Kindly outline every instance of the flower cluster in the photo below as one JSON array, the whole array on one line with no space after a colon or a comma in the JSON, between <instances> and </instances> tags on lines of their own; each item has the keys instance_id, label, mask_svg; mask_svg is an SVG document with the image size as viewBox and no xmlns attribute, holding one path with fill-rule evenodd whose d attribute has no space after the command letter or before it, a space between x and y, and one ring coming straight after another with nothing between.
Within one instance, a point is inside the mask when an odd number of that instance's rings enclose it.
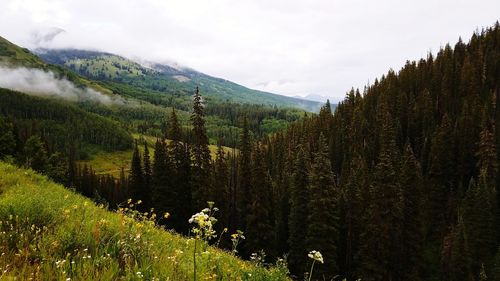
<instances>
[{"instance_id":1,"label":"flower cluster","mask_svg":"<svg viewBox=\"0 0 500 281\"><path fill-rule=\"evenodd\" d=\"M321 253L318 251L314 250L309 252L308 257L314 260L315 261L317 261L321 263L324 263L323 257Z\"/></svg>"},{"instance_id":2,"label":"flower cluster","mask_svg":"<svg viewBox=\"0 0 500 281\"><path fill-rule=\"evenodd\" d=\"M231 235L232 247L232 251L235 255L238 252L237 249L236 249L241 240L244 240L245 238L242 231L241 230L237 230L237 232Z\"/></svg>"},{"instance_id":3,"label":"flower cluster","mask_svg":"<svg viewBox=\"0 0 500 281\"><path fill-rule=\"evenodd\" d=\"M213 207L213 202L208 202L209 208L205 208L200 212L193 215L188 221L190 224L194 224L193 229L192 227L192 232L198 240L200 238L207 241L215 237L216 232L214 229L214 225L218 220L212 215L219 210L215 207Z\"/></svg>"}]
</instances>

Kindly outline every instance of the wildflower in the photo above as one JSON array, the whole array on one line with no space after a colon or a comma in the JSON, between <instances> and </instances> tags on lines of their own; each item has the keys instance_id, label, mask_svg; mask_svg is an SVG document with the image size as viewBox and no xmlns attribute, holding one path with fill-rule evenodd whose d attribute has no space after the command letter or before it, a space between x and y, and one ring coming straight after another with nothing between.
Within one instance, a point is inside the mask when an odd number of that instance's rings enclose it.
<instances>
[{"instance_id":1,"label":"wildflower","mask_svg":"<svg viewBox=\"0 0 500 281\"><path fill-rule=\"evenodd\" d=\"M322 254L318 251L314 250L309 252L308 257L314 260L315 261L317 261L321 263L324 263Z\"/></svg>"},{"instance_id":2,"label":"wildflower","mask_svg":"<svg viewBox=\"0 0 500 281\"><path fill-rule=\"evenodd\" d=\"M313 260L310 271L308 281L310 281L312 276L314 265L316 261L321 262L319 263L324 263L323 257L321 253L319 251L313 250L309 252L308 257L312 259Z\"/></svg>"},{"instance_id":3,"label":"wildflower","mask_svg":"<svg viewBox=\"0 0 500 281\"><path fill-rule=\"evenodd\" d=\"M170 215L167 211L164 215L164 218L167 219L171 216Z\"/></svg>"},{"instance_id":4,"label":"wildflower","mask_svg":"<svg viewBox=\"0 0 500 281\"><path fill-rule=\"evenodd\" d=\"M137 277L139 278L143 278L143 276L142 271L141 273L140 271L136 273Z\"/></svg>"}]
</instances>

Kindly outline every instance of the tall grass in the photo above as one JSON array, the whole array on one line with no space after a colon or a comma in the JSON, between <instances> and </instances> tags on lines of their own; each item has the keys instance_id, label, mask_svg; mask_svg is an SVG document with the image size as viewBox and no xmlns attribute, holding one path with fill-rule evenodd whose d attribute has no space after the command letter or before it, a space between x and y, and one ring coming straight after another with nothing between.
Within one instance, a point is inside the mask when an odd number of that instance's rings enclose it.
<instances>
[{"instance_id":1,"label":"tall grass","mask_svg":"<svg viewBox=\"0 0 500 281\"><path fill-rule=\"evenodd\" d=\"M21 169L0 162L0 279L10 279L15 277L22 280L193 280L195 271L198 280L288 280L286 266L282 264L272 268L265 268L240 260L231 253L205 246L195 248L196 239L184 237L162 229L154 223L154 215L137 213L128 207L121 208L117 213L108 212L103 206L97 206L91 201L52 182L45 177L28 170ZM196 266L193 272L194 258L196 256Z\"/></svg>"}]
</instances>

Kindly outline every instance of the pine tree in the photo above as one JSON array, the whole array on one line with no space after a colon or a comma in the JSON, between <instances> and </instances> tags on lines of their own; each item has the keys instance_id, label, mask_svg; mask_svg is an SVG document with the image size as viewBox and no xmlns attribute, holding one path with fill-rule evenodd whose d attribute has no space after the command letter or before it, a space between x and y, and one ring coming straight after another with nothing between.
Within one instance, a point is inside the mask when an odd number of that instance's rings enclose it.
<instances>
[{"instance_id":1,"label":"pine tree","mask_svg":"<svg viewBox=\"0 0 500 281\"><path fill-rule=\"evenodd\" d=\"M147 143L145 140L144 145L143 167L144 175L144 189L143 194L144 198L143 199L144 203L143 204L143 210L147 210L152 207L151 206L151 199L152 193L151 189L152 175L152 171L149 151Z\"/></svg>"},{"instance_id":2,"label":"pine tree","mask_svg":"<svg viewBox=\"0 0 500 281\"><path fill-rule=\"evenodd\" d=\"M236 193L239 198L237 198L239 218L238 221L238 225L243 228L246 227L246 215L248 214L251 203L250 201L251 185L252 176L251 171L251 166L252 144L246 116L244 116L243 123L242 132L240 136L239 150L238 167L238 189Z\"/></svg>"},{"instance_id":3,"label":"pine tree","mask_svg":"<svg viewBox=\"0 0 500 281\"><path fill-rule=\"evenodd\" d=\"M309 203L308 184L308 169L306 165L306 160L304 151L301 146L296 147L297 154L293 168L292 180L291 181L290 198L291 204L289 218L289 226L290 234L288 243L290 248L289 257L289 268L292 274L299 276L307 270L305 269L307 255L305 242L307 235L308 201Z\"/></svg>"},{"instance_id":4,"label":"pine tree","mask_svg":"<svg viewBox=\"0 0 500 281\"><path fill-rule=\"evenodd\" d=\"M67 182L67 162L65 158L61 153L57 152L51 155L48 159L47 164L47 174L50 178L59 183L63 184Z\"/></svg>"},{"instance_id":5,"label":"pine tree","mask_svg":"<svg viewBox=\"0 0 500 281\"><path fill-rule=\"evenodd\" d=\"M144 175L142 166L141 162L141 156L138 147L137 141L136 141L131 163L131 167L129 177L129 197L135 201L139 200L143 201L145 197L144 194Z\"/></svg>"},{"instance_id":6,"label":"pine tree","mask_svg":"<svg viewBox=\"0 0 500 281\"><path fill-rule=\"evenodd\" d=\"M263 156L261 144L256 144L252 157L252 188L250 194L250 205L246 220L247 224L246 231L245 249L248 254L262 250L266 250L266 254L271 257L275 257L275 252L272 246L274 243L274 220L272 210L272 184L270 180L265 162Z\"/></svg>"},{"instance_id":7,"label":"pine tree","mask_svg":"<svg viewBox=\"0 0 500 281\"><path fill-rule=\"evenodd\" d=\"M495 220L495 213L493 205L495 194L490 191L484 181L480 181L477 185L472 179L463 202L463 221L468 244L468 254L471 259L471 272L475 277L479 276L480 267L484 263L489 263L493 257L496 251Z\"/></svg>"},{"instance_id":8,"label":"pine tree","mask_svg":"<svg viewBox=\"0 0 500 281\"><path fill-rule=\"evenodd\" d=\"M350 172L343 191L343 197L345 204L345 258L345 268L343 273L348 280L356 280L356 269L359 265L360 256L359 252L360 248L360 235L363 228L367 222L363 220L365 216L365 210L369 201L367 184L368 180L368 175L367 166L364 159L361 156L357 155L351 161L349 170Z\"/></svg>"},{"instance_id":9,"label":"pine tree","mask_svg":"<svg viewBox=\"0 0 500 281\"><path fill-rule=\"evenodd\" d=\"M177 230L182 233L187 233L189 230L189 226L187 222L193 211L192 203L191 174L191 157L189 145L187 142L182 143L181 140L182 136L179 122L177 116L176 111L173 109L169 121L169 127L168 134L171 139L171 141L168 146L168 155L167 159L171 159L172 173L171 182L172 190L172 194L175 194L174 211L172 219L173 220Z\"/></svg>"},{"instance_id":10,"label":"pine tree","mask_svg":"<svg viewBox=\"0 0 500 281\"><path fill-rule=\"evenodd\" d=\"M419 280L419 276L421 268L422 249L423 237L422 231L423 219L421 210L423 201L422 198L423 194L422 187L423 183L420 166L414 155L410 144L408 143L404 152L401 176L401 184L403 191L403 200L402 205L403 217L401 245L402 250L401 261L401 280Z\"/></svg>"},{"instance_id":11,"label":"pine tree","mask_svg":"<svg viewBox=\"0 0 500 281\"><path fill-rule=\"evenodd\" d=\"M0 118L0 160L4 158L8 155L13 155L16 147L16 144L13 132L13 125L5 119L1 117Z\"/></svg>"},{"instance_id":12,"label":"pine tree","mask_svg":"<svg viewBox=\"0 0 500 281\"><path fill-rule=\"evenodd\" d=\"M193 112L191 116L192 127L192 135L193 137L192 142L193 164L192 183L191 181L192 191L193 207L196 209L201 209L206 205L207 197L211 190L210 182L211 162L211 157L208 145L209 145L208 138L206 132L204 114L204 106L202 98L197 87L195 93L193 103Z\"/></svg>"},{"instance_id":13,"label":"pine tree","mask_svg":"<svg viewBox=\"0 0 500 281\"><path fill-rule=\"evenodd\" d=\"M455 281L470 281L474 280L471 274L470 265L470 258L468 254L469 253L468 240L466 236L464 223L461 214L458 217L458 223L452 227L450 233L445 237L443 245L442 262L446 276L446 280Z\"/></svg>"},{"instance_id":14,"label":"pine tree","mask_svg":"<svg viewBox=\"0 0 500 281\"><path fill-rule=\"evenodd\" d=\"M364 214L368 217L365 220L366 224L361 239L362 246L360 250L361 261L359 277L365 280L393 280L400 276L401 238L402 216L401 195L401 191L399 179L399 160L398 149L395 142L395 132L394 127L391 123L390 115L386 113L383 122L380 138L381 146L377 163L374 169L374 177L370 187L370 199L368 207Z\"/></svg>"},{"instance_id":15,"label":"pine tree","mask_svg":"<svg viewBox=\"0 0 500 281\"><path fill-rule=\"evenodd\" d=\"M214 165L214 193L210 199L211 201L215 202L218 207L219 205L219 216L218 221L219 233L223 227L227 227L229 224L229 205L230 201L229 194L229 174L226 156L223 148L220 141L219 141L216 154L216 159Z\"/></svg>"},{"instance_id":16,"label":"pine tree","mask_svg":"<svg viewBox=\"0 0 500 281\"><path fill-rule=\"evenodd\" d=\"M76 149L74 145L74 144L70 146L67 167L66 177L67 181L65 184L67 187L74 188L76 185L77 176L76 153Z\"/></svg>"},{"instance_id":17,"label":"pine tree","mask_svg":"<svg viewBox=\"0 0 500 281\"><path fill-rule=\"evenodd\" d=\"M152 205L160 218L160 222L176 228L177 226L177 216L175 208L176 194L172 182L172 169L166 149L166 144L164 139L157 139L155 146L154 160L152 170ZM164 217L165 212L171 214L171 218L165 222Z\"/></svg>"},{"instance_id":18,"label":"pine tree","mask_svg":"<svg viewBox=\"0 0 500 281\"><path fill-rule=\"evenodd\" d=\"M496 184L498 168L497 158L497 154L495 142L494 133L487 127L489 126L484 126L483 130L481 131L480 136L479 148L476 154L478 161L477 165L479 170L480 177L488 187L491 191L496 190Z\"/></svg>"},{"instance_id":19,"label":"pine tree","mask_svg":"<svg viewBox=\"0 0 500 281\"><path fill-rule=\"evenodd\" d=\"M42 141L38 135L32 135L26 142L24 146L24 156L25 160L24 162L26 167L29 167L34 170L43 173L47 172L48 164L48 158L47 153Z\"/></svg>"},{"instance_id":20,"label":"pine tree","mask_svg":"<svg viewBox=\"0 0 500 281\"><path fill-rule=\"evenodd\" d=\"M330 161L328 155L328 148L324 136L321 134L318 141L318 149L314 156L310 172L309 183L308 222L306 242L307 251L316 250L320 251L323 255L325 264L318 266L316 271L319 276L323 275L327 279L334 277L337 273L337 265L336 260L337 256L338 226L339 217L338 213L339 191L335 184Z\"/></svg>"},{"instance_id":21,"label":"pine tree","mask_svg":"<svg viewBox=\"0 0 500 281\"><path fill-rule=\"evenodd\" d=\"M445 115L442 119L441 124L434 134L432 141L430 155L430 166L429 175L430 181L428 194L429 196L429 205L427 206L429 219L432 223L431 232L427 235L431 238L441 237L445 230L446 219L455 211L448 209L451 193L456 188L455 175L455 157L453 133L453 129L449 115Z\"/></svg>"}]
</instances>

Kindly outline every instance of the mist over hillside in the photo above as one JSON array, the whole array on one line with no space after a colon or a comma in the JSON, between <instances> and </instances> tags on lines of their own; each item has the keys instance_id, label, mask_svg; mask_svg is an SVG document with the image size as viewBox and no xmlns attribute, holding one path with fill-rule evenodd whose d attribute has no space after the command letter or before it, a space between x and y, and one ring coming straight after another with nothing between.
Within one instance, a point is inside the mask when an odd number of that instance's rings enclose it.
<instances>
[{"instance_id":1,"label":"mist over hillside","mask_svg":"<svg viewBox=\"0 0 500 281\"><path fill-rule=\"evenodd\" d=\"M32 68L8 66L0 64L0 87L9 89L37 96L54 97L62 98L71 101L90 101L102 103L106 105L116 104L117 105L124 105L123 99L118 96L109 96L87 87L77 87L71 82L64 78L58 78L53 72Z\"/></svg>"}]
</instances>

